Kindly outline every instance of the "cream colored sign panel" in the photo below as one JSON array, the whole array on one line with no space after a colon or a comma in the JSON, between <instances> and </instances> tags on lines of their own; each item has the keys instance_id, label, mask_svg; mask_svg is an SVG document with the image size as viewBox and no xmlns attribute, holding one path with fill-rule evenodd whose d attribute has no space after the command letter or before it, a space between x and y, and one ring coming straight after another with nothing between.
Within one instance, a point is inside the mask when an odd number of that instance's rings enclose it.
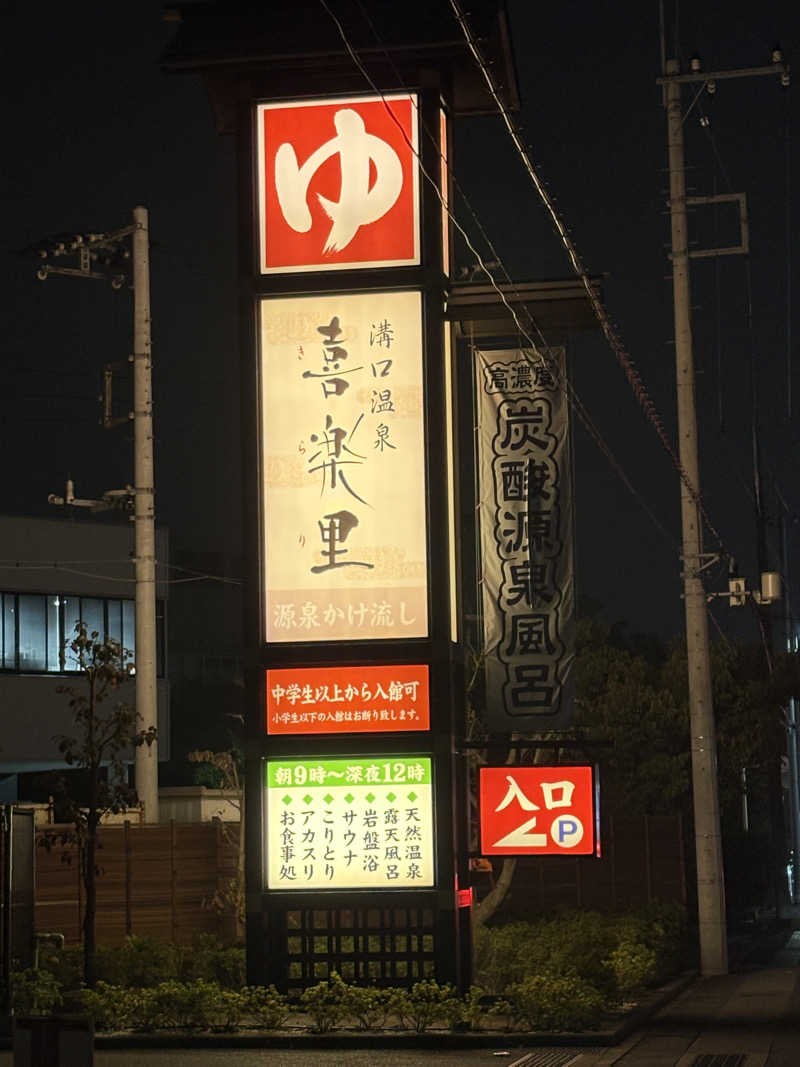
<instances>
[{"instance_id":1,"label":"cream colored sign panel","mask_svg":"<svg viewBox=\"0 0 800 1067\"><path fill-rule=\"evenodd\" d=\"M360 640L425 637L428 633L421 293L392 292L264 299L261 303L261 385L266 641L273 642Z\"/></svg>"},{"instance_id":2,"label":"cream colored sign panel","mask_svg":"<svg viewBox=\"0 0 800 1067\"><path fill-rule=\"evenodd\" d=\"M267 761L266 817L267 833L267 887L272 890L289 891L325 889L419 889L435 885L435 847L431 756L389 756Z\"/></svg>"}]
</instances>

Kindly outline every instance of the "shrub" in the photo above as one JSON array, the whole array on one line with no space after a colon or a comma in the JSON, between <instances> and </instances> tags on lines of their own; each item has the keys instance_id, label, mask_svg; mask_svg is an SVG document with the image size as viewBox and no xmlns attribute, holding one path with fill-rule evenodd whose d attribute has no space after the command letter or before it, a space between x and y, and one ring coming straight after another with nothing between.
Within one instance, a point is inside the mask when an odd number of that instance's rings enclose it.
<instances>
[{"instance_id":1,"label":"shrub","mask_svg":"<svg viewBox=\"0 0 800 1067\"><path fill-rule=\"evenodd\" d=\"M360 1029L365 1030L371 1030L384 1028L397 1003L397 994L395 990L353 985L347 985L344 997L345 1014L358 1022Z\"/></svg>"},{"instance_id":2,"label":"shrub","mask_svg":"<svg viewBox=\"0 0 800 1067\"><path fill-rule=\"evenodd\" d=\"M101 945L96 947L95 956L95 973L98 981L102 980L109 985L122 986L134 984L126 981L126 969L127 961L126 945L121 947L117 946ZM80 948L81 964L80 985L83 981L82 948Z\"/></svg>"},{"instance_id":3,"label":"shrub","mask_svg":"<svg viewBox=\"0 0 800 1067\"><path fill-rule=\"evenodd\" d=\"M40 969L51 973L63 990L76 990L80 988L83 982L83 950L81 946L69 946L61 949L49 948L40 951L39 962Z\"/></svg>"},{"instance_id":4,"label":"shrub","mask_svg":"<svg viewBox=\"0 0 800 1067\"><path fill-rule=\"evenodd\" d=\"M582 977L598 988L610 993L614 988L614 975L606 961L616 945L612 923L607 917L595 912L574 912L532 923L514 922L504 926L480 929L476 938L476 978L489 994L501 995L512 985L521 983L529 977L546 972Z\"/></svg>"},{"instance_id":5,"label":"shrub","mask_svg":"<svg viewBox=\"0 0 800 1067\"><path fill-rule=\"evenodd\" d=\"M303 1010L311 1016L317 1033L327 1033L347 1014L346 1001L347 987L337 972L333 971L327 979L303 991L300 998Z\"/></svg>"},{"instance_id":6,"label":"shrub","mask_svg":"<svg viewBox=\"0 0 800 1067\"><path fill-rule=\"evenodd\" d=\"M445 1017L450 1008L449 1002L455 997L456 992L452 984L440 985L435 980L428 979L415 983L408 992L402 991L398 999L398 1013L405 1022L409 1023L417 1033L422 1033L434 1022Z\"/></svg>"},{"instance_id":7,"label":"shrub","mask_svg":"<svg viewBox=\"0 0 800 1067\"><path fill-rule=\"evenodd\" d=\"M508 1003L501 1005L508 1010L514 1023L531 1030L579 1030L596 1028L607 1005L602 993L585 980L577 976L542 973L528 978L524 981L513 986L508 990Z\"/></svg>"},{"instance_id":8,"label":"shrub","mask_svg":"<svg viewBox=\"0 0 800 1067\"><path fill-rule=\"evenodd\" d=\"M679 903L658 901L650 905L644 913L644 919L647 925L647 944L655 951L657 979L663 979L676 973L686 965L690 950L688 934L688 920L686 908Z\"/></svg>"},{"instance_id":9,"label":"shrub","mask_svg":"<svg viewBox=\"0 0 800 1067\"><path fill-rule=\"evenodd\" d=\"M474 949L475 957L475 977L492 996L502 994L508 984L523 980L529 972L528 957L526 947L533 937L533 924L525 922L517 922L495 927L478 926L475 931Z\"/></svg>"},{"instance_id":10,"label":"shrub","mask_svg":"<svg viewBox=\"0 0 800 1067\"><path fill-rule=\"evenodd\" d=\"M206 1024L211 1030L229 1032L238 1029L247 1006L247 1000L242 991L214 985L208 1001L204 1018Z\"/></svg>"},{"instance_id":11,"label":"shrub","mask_svg":"<svg viewBox=\"0 0 800 1067\"><path fill-rule=\"evenodd\" d=\"M617 918L614 923L615 947L606 962L614 975L619 993L625 997L676 973L685 962L687 945L686 909L678 905L655 904L640 914L628 915Z\"/></svg>"},{"instance_id":12,"label":"shrub","mask_svg":"<svg viewBox=\"0 0 800 1067\"><path fill-rule=\"evenodd\" d=\"M476 985L472 985L463 1000L461 1018L463 1022L467 1023L471 1030L479 1030L483 1028L483 1022L485 1010L482 1004L482 1000L485 995L485 990L481 987Z\"/></svg>"},{"instance_id":13,"label":"shrub","mask_svg":"<svg viewBox=\"0 0 800 1067\"><path fill-rule=\"evenodd\" d=\"M153 987L165 982L175 981L179 976L180 951L174 944L149 937L133 935L128 937L121 949L111 950L118 961L120 984L136 988Z\"/></svg>"},{"instance_id":14,"label":"shrub","mask_svg":"<svg viewBox=\"0 0 800 1067\"><path fill-rule=\"evenodd\" d=\"M18 1015L49 1015L62 1003L61 986L50 972L33 968L12 972L10 979L10 1000L14 1013Z\"/></svg>"},{"instance_id":15,"label":"shrub","mask_svg":"<svg viewBox=\"0 0 800 1067\"><path fill-rule=\"evenodd\" d=\"M656 952L640 940L624 936L611 954L607 962L615 978L616 989L621 996L629 997L653 983L657 974Z\"/></svg>"},{"instance_id":16,"label":"shrub","mask_svg":"<svg viewBox=\"0 0 800 1067\"><path fill-rule=\"evenodd\" d=\"M244 1000L244 1014L253 1017L261 1028L270 1030L279 1028L286 1019L289 1013L288 999L284 995L278 992L273 984L268 987L245 987L242 992Z\"/></svg>"},{"instance_id":17,"label":"shrub","mask_svg":"<svg viewBox=\"0 0 800 1067\"><path fill-rule=\"evenodd\" d=\"M81 996L81 1010L91 1017L97 1030L108 1031L124 1030L131 1027L136 1010L137 993L124 987L110 985L102 981L98 981L95 990L83 989Z\"/></svg>"},{"instance_id":18,"label":"shrub","mask_svg":"<svg viewBox=\"0 0 800 1067\"><path fill-rule=\"evenodd\" d=\"M461 1028L466 1020L465 1011L465 1001L457 996L453 995L443 1001L441 1005L440 1017L451 1031Z\"/></svg>"},{"instance_id":19,"label":"shrub","mask_svg":"<svg viewBox=\"0 0 800 1067\"><path fill-rule=\"evenodd\" d=\"M148 1032L158 1029L168 1028L177 1025L178 1011L176 983L168 982L155 987L130 990L132 1007L130 1021L131 1029Z\"/></svg>"},{"instance_id":20,"label":"shrub","mask_svg":"<svg viewBox=\"0 0 800 1067\"><path fill-rule=\"evenodd\" d=\"M222 986L230 989L241 989L246 981L246 961L244 948L232 946L221 948L211 956L211 977Z\"/></svg>"},{"instance_id":21,"label":"shrub","mask_svg":"<svg viewBox=\"0 0 800 1067\"><path fill-rule=\"evenodd\" d=\"M246 983L246 964L244 947L223 945L215 935L204 933L196 936L192 942L191 950L184 950L179 971L180 977L185 981L196 979L217 982L221 985L233 989L241 989Z\"/></svg>"},{"instance_id":22,"label":"shrub","mask_svg":"<svg viewBox=\"0 0 800 1067\"><path fill-rule=\"evenodd\" d=\"M189 983L170 981L148 988L133 988L112 986L99 981L96 990L84 990L82 997L82 1007L95 1021L97 1028L101 1030L130 1028L142 1031L170 1028L231 1030L237 1027L245 1010L245 999L241 993L221 988L218 984L197 980Z\"/></svg>"}]
</instances>

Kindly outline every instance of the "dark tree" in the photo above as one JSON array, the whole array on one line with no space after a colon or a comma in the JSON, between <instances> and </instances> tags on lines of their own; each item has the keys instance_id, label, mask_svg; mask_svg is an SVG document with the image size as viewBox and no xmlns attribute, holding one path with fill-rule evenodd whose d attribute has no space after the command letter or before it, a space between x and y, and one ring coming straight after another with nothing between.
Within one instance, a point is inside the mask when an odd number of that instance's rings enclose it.
<instances>
[{"instance_id":1,"label":"dark tree","mask_svg":"<svg viewBox=\"0 0 800 1067\"><path fill-rule=\"evenodd\" d=\"M96 878L100 872L97 861L98 828L104 816L136 806L138 800L135 790L127 785L127 770L124 760L135 746L152 744L156 737L156 729L138 730L136 708L119 699L119 689L132 675L134 666L119 641L107 636L102 640L97 632L88 633L85 622L77 622L75 636L69 645L82 676L82 685L58 686L58 692L68 695L73 717L74 735L59 735L54 738L67 765L84 773L89 793L85 808L71 796L69 786L62 776L55 788L71 829L55 837L62 844L76 847L85 894L85 905L83 921L84 977L86 985L91 988L96 982L95 964Z\"/></svg>"}]
</instances>

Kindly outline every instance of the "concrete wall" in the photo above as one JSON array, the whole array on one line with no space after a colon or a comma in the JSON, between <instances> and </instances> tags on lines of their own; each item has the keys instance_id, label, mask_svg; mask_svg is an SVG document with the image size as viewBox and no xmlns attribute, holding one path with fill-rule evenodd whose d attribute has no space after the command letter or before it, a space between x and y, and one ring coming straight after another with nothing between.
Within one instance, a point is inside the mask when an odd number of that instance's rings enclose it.
<instances>
[{"instance_id":1,"label":"concrete wall","mask_svg":"<svg viewBox=\"0 0 800 1067\"><path fill-rule=\"evenodd\" d=\"M59 685L74 685L79 694L86 681L79 675L42 674L38 675L0 674L0 772L21 772L41 770L65 766L52 736L60 734L74 735L68 695L56 691ZM158 714L158 750L159 762L169 759L170 738L169 685L166 679L157 679ZM118 690L115 699L125 703L135 703L135 681L130 681Z\"/></svg>"},{"instance_id":2,"label":"concrete wall","mask_svg":"<svg viewBox=\"0 0 800 1067\"><path fill-rule=\"evenodd\" d=\"M208 822L217 817L225 822L238 822L240 818L239 801L234 791L219 789L212 789L202 786L189 786L187 787L160 787L159 792L159 804L160 818L163 823L173 819L176 823Z\"/></svg>"},{"instance_id":3,"label":"concrete wall","mask_svg":"<svg viewBox=\"0 0 800 1067\"><path fill-rule=\"evenodd\" d=\"M77 514L74 520L0 516L0 561L9 561L0 563L0 592L72 593L76 595L134 598L135 592L132 557L134 545L133 523L119 517L114 522L87 514ZM156 529L156 557L159 562L165 563L170 559L167 529ZM168 568L159 566L157 570L157 598L167 599L169 588L165 581L169 576Z\"/></svg>"}]
</instances>

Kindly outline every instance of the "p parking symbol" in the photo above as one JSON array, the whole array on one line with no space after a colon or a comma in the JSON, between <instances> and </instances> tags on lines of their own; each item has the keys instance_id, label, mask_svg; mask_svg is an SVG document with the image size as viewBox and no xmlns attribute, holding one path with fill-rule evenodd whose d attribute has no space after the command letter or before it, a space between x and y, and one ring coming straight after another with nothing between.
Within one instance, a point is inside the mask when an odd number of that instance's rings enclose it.
<instances>
[{"instance_id":1,"label":"p parking symbol","mask_svg":"<svg viewBox=\"0 0 800 1067\"><path fill-rule=\"evenodd\" d=\"M556 817L553 821L550 829L550 833L553 840L560 848L572 848L579 844L584 834L584 829L581 821L576 816L563 814Z\"/></svg>"}]
</instances>

